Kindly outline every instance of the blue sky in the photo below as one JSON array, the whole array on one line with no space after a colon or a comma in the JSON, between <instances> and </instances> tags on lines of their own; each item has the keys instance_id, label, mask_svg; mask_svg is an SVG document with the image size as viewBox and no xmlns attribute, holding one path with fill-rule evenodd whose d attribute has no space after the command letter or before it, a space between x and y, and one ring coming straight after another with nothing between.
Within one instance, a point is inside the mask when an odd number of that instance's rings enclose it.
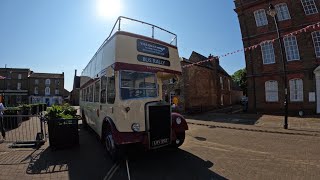
<instances>
[{"instance_id":1,"label":"blue sky","mask_svg":"<svg viewBox=\"0 0 320 180\"><path fill-rule=\"evenodd\" d=\"M108 35L115 21L117 16L121 15L152 23L175 33L178 35L178 45L180 56L188 58L193 50L207 56L210 54L219 55L243 48L237 14L233 11L234 7L233 0L204 0L200 1L190 0L163 0L159 1L141 0L119 0L121 5L120 12L116 12L106 17L99 15L97 6L98 0L0 0L0 67L4 67L6 63L8 67L29 68L36 72L60 73L65 71L65 88L71 91L73 82L74 70L78 69L78 76L104 40ZM245 64L243 52L220 59L220 64L230 74L241 68L245 68ZM109 5L112 3L105 3Z\"/></svg>"}]
</instances>

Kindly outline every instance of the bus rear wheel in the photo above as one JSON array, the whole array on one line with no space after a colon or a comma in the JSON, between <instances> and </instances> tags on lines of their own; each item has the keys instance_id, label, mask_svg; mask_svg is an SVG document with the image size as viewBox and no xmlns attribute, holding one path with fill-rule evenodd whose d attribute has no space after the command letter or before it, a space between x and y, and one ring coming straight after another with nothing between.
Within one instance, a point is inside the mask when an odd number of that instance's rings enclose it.
<instances>
[{"instance_id":1,"label":"bus rear wheel","mask_svg":"<svg viewBox=\"0 0 320 180\"><path fill-rule=\"evenodd\" d=\"M172 147L178 148L179 147L184 143L185 137L185 132L178 132L180 133L176 133L176 137L177 137L175 141L173 142L172 143Z\"/></svg>"}]
</instances>

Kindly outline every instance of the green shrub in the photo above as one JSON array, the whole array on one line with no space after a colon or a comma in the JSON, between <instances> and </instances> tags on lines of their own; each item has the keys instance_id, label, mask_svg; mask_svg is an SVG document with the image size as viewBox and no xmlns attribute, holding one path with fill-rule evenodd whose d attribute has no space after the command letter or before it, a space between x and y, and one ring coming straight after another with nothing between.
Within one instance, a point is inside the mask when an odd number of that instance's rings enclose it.
<instances>
[{"instance_id":1,"label":"green shrub","mask_svg":"<svg viewBox=\"0 0 320 180\"><path fill-rule=\"evenodd\" d=\"M18 115L18 112L22 110L18 107L9 107L5 109L4 114L7 115Z\"/></svg>"},{"instance_id":2,"label":"green shrub","mask_svg":"<svg viewBox=\"0 0 320 180\"><path fill-rule=\"evenodd\" d=\"M51 120L56 119L72 119L77 118L76 112L77 113L76 109L75 109L71 106L67 104L63 104L65 105L54 105L51 107L47 108L47 114L45 115L47 119Z\"/></svg>"}]
</instances>

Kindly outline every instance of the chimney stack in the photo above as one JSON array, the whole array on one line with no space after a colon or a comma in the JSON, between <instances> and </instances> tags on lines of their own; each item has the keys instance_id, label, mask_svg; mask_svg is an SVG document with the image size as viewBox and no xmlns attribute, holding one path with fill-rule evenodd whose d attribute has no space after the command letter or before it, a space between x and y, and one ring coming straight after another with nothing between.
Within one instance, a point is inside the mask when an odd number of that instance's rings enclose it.
<instances>
[{"instance_id":1,"label":"chimney stack","mask_svg":"<svg viewBox=\"0 0 320 180\"><path fill-rule=\"evenodd\" d=\"M213 56L211 53L208 57L208 59L212 59L213 58L212 62L211 60L213 67L213 68L218 69L220 65L219 60L220 59L216 56Z\"/></svg>"},{"instance_id":2,"label":"chimney stack","mask_svg":"<svg viewBox=\"0 0 320 180\"><path fill-rule=\"evenodd\" d=\"M75 75L73 76L77 76L77 69L75 69Z\"/></svg>"}]
</instances>

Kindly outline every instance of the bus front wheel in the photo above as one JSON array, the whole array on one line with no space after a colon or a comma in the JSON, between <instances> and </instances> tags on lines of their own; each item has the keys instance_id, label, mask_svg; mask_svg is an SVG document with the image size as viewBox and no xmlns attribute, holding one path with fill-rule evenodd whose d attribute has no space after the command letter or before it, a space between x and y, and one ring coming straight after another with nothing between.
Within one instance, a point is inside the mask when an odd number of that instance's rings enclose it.
<instances>
[{"instance_id":1,"label":"bus front wheel","mask_svg":"<svg viewBox=\"0 0 320 180\"><path fill-rule=\"evenodd\" d=\"M104 142L105 148L110 157L113 161L116 161L119 157L119 147L116 145L114 141L113 136L110 130L106 129L105 134Z\"/></svg>"}]
</instances>

